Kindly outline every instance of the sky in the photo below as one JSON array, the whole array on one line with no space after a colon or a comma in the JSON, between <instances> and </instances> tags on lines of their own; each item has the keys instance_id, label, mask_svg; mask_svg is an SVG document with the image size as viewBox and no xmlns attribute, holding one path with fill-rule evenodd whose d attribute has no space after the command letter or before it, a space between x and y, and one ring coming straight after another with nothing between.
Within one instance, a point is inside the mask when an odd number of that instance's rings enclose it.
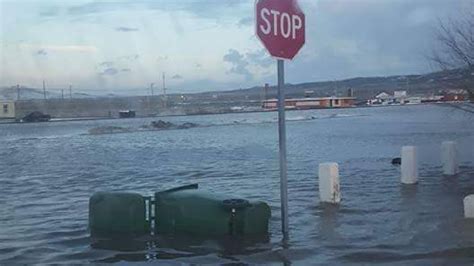
<instances>
[{"instance_id":1,"label":"sky","mask_svg":"<svg viewBox=\"0 0 474 266\"><path fill-rule=\"evenodd\" d=\"M162 86L162 73L165 73L168 92L193 92L236 89L276 83L276 61L270 57L254 34L254 0L126 0L103 1L81 0L0 0L0 86L20 85L40 88L44 79L49 88L66 88L70 85L81 91L99 94L115 93L142 95L148 93L151 82L158 91ZM435 45L434 33L438 20L458 16L461 12L474 6L474 0L298 0L306 18L306 43L294 60L286 63L286 82L293 83L334 80L363 76L383 76L427 73L435 70L425 58Z\"/></svg>"}]
</instances>

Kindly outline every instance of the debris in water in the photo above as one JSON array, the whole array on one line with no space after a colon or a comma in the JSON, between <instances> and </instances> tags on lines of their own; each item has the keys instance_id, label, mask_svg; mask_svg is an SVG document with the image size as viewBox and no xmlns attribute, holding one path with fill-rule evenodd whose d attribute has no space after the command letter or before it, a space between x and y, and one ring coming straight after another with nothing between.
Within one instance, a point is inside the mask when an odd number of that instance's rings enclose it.
<instances>
[{"instance_id":1,"label":"debris in water","mask_svg":"<svg viewBox=\"0 0 474 266\"><path fill-rule=\"evenodd\" d=\"M105 134L124 133L130 132L133 131L129 128L120 127L116 126L100 126L102 127L98 127L90 129L89 130L89 134L96 135L101 134Z\"/></svg>"},{"instance_id":2,"label":"debris in water","mask_svg":"<svg viewBox=\"0 0 474 266\"><path fill-rule=\"evenodd\" d=\"M152 121L149 126L143 126L143 128L149 128L161 130L166 129L187 129L191 128L196 127L199 125L194 123L188 122L186 122L182 124L178 125L171 122L163 121L164 120L159 120L157 121Z\"/></svg>"}]
</instances>

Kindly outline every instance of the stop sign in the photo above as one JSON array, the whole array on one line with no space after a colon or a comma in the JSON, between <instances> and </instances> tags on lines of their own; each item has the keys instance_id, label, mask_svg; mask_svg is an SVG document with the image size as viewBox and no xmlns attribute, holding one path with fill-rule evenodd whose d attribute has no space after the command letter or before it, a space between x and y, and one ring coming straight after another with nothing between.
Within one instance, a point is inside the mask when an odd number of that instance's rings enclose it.
<instances>
[{"instance_id":1,"label":"stop sign","mask_svg":"<svg viewBox=\"0 0 474 266\"><path fill-rule=\"evenodd\" d=\"M281 59L293 59L294 57L305 43L305 16L299 7L296 0L256 0L256 34L268 51L272 56Z\"/></svg>"}]
</instances>

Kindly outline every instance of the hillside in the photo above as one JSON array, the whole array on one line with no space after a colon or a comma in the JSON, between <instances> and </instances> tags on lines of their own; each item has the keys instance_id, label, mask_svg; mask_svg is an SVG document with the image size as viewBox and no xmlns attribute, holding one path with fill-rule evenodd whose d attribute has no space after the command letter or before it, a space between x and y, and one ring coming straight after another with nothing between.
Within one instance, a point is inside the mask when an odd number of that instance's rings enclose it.
<instances>
[{"instance_id":1,"label":"hillside","mask_svg":"<svg viewBox=\"0 0 474 266\"><path fill-rule=\"evenodd\" d=\"M474 89L474 72L463 69L457 69L455 70L437 72L421 75L396 76L380 77L361 77L335 81L313 82L294 84L287 84L286 94L288 98L293 97L304 97L306 91L313 91L312 96L317 97L337 95L340 96L346 96L349 89L352 89L354 96L360 100L364 100L372 97L381 92L385 92L390 93L396 90L407 90L410 95L437 93L443 90L450 89ZM195 100L213 99L230 100L258 100L264 98L264 89L262 85L258 87L220 92L207 92L188 95ZM277 90L275 86L271 86L267 92L266 98L275 98L277 94Z\"/></svg>"},{"instance_id":2,"label":"hillside","mask_svg":"<svg viewBox=\"0 0 474 266\"><path fill-rule=\"evenodd\" d=\"M44 98L44 94L42 89L31 88L20 86L19 90L15 85L11 87L6 87L0 88L0 99L7 100L16 100L18 99L23 100L42 99ZM46 95L49 100L53 98L58 99L62 97L62 94L60 90L51 91L47 90ZM73 93L72 98L85 98L94 97L86 93L82 93ZM69 99L69 95L65 89L64 93L64 97Z\"/></svg>"},{"instance_id":3,"label":"hillside","mask_svg":"<svg viewBox=\"0 0 474 266\"><path fill-rule=\"evenodd\" d=\"M286 94L288 98L293 97L304 97L306 91L312 91L311 96L317 97L338 95L336 96L346 96L349 89L352 89L354 96L362 101L372 97L381 92L391 93L395 90L407 90L410 95L438 93L442 90L449 89L474 89L474 72L463 69L457 69L455 70L437 72L421 75L395 76L379 77L360 77L336 81L311 82L295 84L287 84ZM275 86L270 86L265 96L263 85L250 88L226 91L212 91L197 93L173 94L167 95L170 101L180 101L183 94L189 102L218 101L224 102L229 101L239 102L252 100L257 101L267 98L276 98L277 90ZM29 99L44 99L43 89L20 87L20 99L24 100ZM12 100L17 99L17 88L15 87L0 88L0 99L7 99ZM72 98L90 98L105 97L86 93L74 92ZM62 98L61 90L55 90L53 91L47 91L47 98ZM106 97L119 98L123 98L123 96L106 95ZM65 98L70 97L65 90Z\"/></svg>"}]
</instances>

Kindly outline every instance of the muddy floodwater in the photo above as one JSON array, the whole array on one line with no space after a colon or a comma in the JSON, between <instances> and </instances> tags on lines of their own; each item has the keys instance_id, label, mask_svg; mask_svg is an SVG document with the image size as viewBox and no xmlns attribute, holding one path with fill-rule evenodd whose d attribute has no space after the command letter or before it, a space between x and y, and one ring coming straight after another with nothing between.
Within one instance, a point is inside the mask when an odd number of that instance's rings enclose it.
<instances>
[{"instance_id":1,"label":"muddy floodwater","mask_svg":"<svg viewBox=\"0 0 474 266\"><path fill-rule=\"evenodd\" d=\"M277 120L276 112L159 118L175 124L194 123L192 128L161 130L140 130L157 119L146 118L87 121L0 125L0 264L64 263L73 264L114 262L129 263L152 261L173 264L257 263L281 264L285 263L321 265L383 263L394 265L472 265L474 261L474 220L463 219L462 197L474 193L474 116L452 108L434 105L298 111L287 112L287 118L290 240L282 243L280 216ZM201 239L181 237L149 237L111 241L91 239L88 230L88 199L95 191L128 191L150 195L155 191L197 182L203 189L267 202L271 206L270 235L265 239ZM319 204L317 170L320 162L338 162L340 166L342 201L338 208ZM391 159L398 156L403 145L418 146L419 184L414 186L400 186L400 168L391 164ZM453 177L443 177L440 160L440 144L446 140L454 140L458 143L461 173ZM130 130L106 134L90 134L92 128L122 127Z\"/></svg>"}]
</instances>

